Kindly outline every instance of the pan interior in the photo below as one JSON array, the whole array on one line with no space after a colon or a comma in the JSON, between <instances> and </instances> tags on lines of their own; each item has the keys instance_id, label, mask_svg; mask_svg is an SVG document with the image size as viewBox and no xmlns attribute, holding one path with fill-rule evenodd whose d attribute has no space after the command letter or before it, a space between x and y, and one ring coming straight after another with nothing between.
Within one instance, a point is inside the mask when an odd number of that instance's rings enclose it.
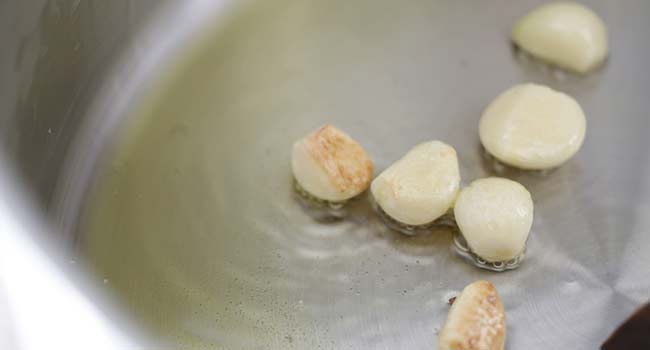
<instances>
[{"instance_id":1,"label":"pan interior","mask_svg":"<svg viewBox=\"0 0 650 350\"><path fill-rule=\"evenodd\" d=\"M518 54L507 41L511 24L537 1L327 1L317 2L285 0L259 3L243 12L229 25L210 36L210 40L180 66L174 79L158 87L153 97L135 109L131 120L137 120L105 163L82 217L78 249L108 291L124 302L134 317L157 338L187 348L260 349L416 349L433 347L448 310L447 299L473 280L486 279L498 286L507 310L510 349L595 348L623 318L650 295L650 256L643 252L650 247L650 220L641 214L649 212L647 92L650 88L647 66L650 3L641 1L595 1L591 6L603 16L610 29L612 55L604 68L585 78L557 73ZM457 149L464 183L489 175L507 176L523 183L533 194L536 215L526 258L519 269L501 274L478 270L451 252L451 233L441 229L429 236L409 238L389 230L376 218L365 196L349 205L346 220L325 221L299 204L293 193L289 159L292 142L326 122L342 128L367 148L379 173L418 142L440 138ZM496 169L482 155L477 134L479 115L492 98L518 82L542 83L575 96L588 116L587 140L579 154L563 167L545 174Z\"/></svg>"}]
</instances>

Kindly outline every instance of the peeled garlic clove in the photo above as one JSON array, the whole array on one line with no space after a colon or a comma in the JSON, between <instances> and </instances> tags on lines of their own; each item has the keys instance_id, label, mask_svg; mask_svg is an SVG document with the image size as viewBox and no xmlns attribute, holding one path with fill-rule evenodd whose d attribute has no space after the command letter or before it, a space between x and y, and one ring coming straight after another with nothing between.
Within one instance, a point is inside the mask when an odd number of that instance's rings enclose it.
<instances>
[{"instance_id":1,"label":"peeled garlic clove","mask_svg":"<svg viewBox=\"0 0 650 350\"><path fill-rule=\"evenodd\" d=\"M607 55L608 51L608 42L606 29L602 20L590 9L580 4L569 2L558 2L540 6L523 17L514 26L512 32L512 39L519 47L535 56L558 66L581 73L586 73L601 64Z\"/></svg>"},{"instance_id":2,"label":"peeled garlic clove","mask_svg":"<svg viewBox=\"0 0 650 350\"><path fill-rule=\"evenodd\" d=\"M438 350L457 350L461 349L474 350L503 350L506 336L506 322L504 309L496 289L489 281L477 281L465 287L460 296L456 298L449 312L446 323L440 333Z\"/></svg>"},{"instance_id":3,"label":"peeled garlic clove","mask_svg":"<svg viewBox=\"0 0 650 350\"><path fill-rule=\"evenodd\" d=\"M461 190L455 204L454 213L457 224L471 251L488 262L506 262L524 253L527 239L533 222L534 205L530 194L526 188L517 182L508 179L492 177L477 180Z\"/></svg>"},{"instance_id":4,"label":"peeled garlic clove","mask_svg":"<svg viewBox=\"0 0 650 350\"><path fill-rule=\"evenodd\" d=\"M372 162L368 154L358 143L345 133L330 125L325 125L294 144L292 155L292 168L295 179L302 188L310 194L320 199L334 202L347 200L359 194L367 189L372 178L373 167Z\"/></svg>"},{"instance_id":5,"label":"peeled garlic clove","mask_svg":"<svg viewBox=\"0 0 650 350\"><path fill-rule=\"evenodd\" d=\"M418 145L411 150L402 158L393 164L378 176L371 184L371 191L377 203L385 213L394 219L407 225L422 225L430 223L446 213L453 204L459 188L460 179L458 163L456 152L451 146L439 141L430 141Z\"/></svg>"},{"instance_id":6,"label":"peeled garlic clove","mask_svg":"<svg viewBox=\"0 0 650 350\"><path fill-rule=\"evenodd\" d=\"M480 120L479 131L481 142L488 152L505 164L524 169L545 169L559 166L576 154L583 142L586 130L586 118L580 106L572 97L545 86L533 84L517 85L498 96L485 110Z\"/></svg>"}]
</instances>

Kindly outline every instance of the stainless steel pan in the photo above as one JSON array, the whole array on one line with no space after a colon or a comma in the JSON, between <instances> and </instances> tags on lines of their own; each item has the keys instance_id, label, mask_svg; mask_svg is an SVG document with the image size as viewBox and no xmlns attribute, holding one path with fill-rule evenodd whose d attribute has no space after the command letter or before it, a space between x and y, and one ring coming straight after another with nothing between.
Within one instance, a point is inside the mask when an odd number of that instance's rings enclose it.
<instances>
[{"instance_id":1,"label":"stainless steel pan","mask_svg":"<svg viewBox=\"0 0 650 350\"><path fill-rule=\"evenodd\" d=\"M20 168L64 235L60 238L94 284L90 299L111 301L102 308L114 321L129 317L148 346L232 349L433 349L448 310L447 299L472 280L487 279L497 285L507 309L509 349L596 348L623 319L650 297L650 243L649 118L647 110L650 75L647 70L650 3L643 1L592 1L588 3L607 22L612 53L603 69L584 77L560 73L519 54L507 40L511 24L538 1L354 1L309 2L290 0L233 4L194 0L164 4L156 16L134 16L133 22L154 17L127 45L115 44L115 60L102 55L111 68L82 96L83 108L73 108L80 100L61 91L61 108L48 119L43 108L19 109L2 123L4 141L20 130L19 140L5 147L12 167ZM293 198L288 160L291 142L326 121L342 127L367 147L380 171L419 141L442 138L458 150L464 182L492 174L514 178L530 189L537 208L527 256L519 269L501 274L479 270L452 253L450 233L442 229L431 236L410 238L384 228L364 199L354 202L345 221L319 222ZM546 84L576 97L588 117L587 139L580 153L565 166L546 174L507 170L498 174L482 154L477 137L478 116L494 96L514 84L528 81ZM75 136L70 147L52 148L50 142L30 143L24 133L47 140L50 131L67 130ZM33 75L54 91L64 79L45 67ZM62 65L73 46L56 51ZM43 155L48 149L58 162L53 167ZM67 144L70 137L54 139Z\"/></svg>"}]
</instances>

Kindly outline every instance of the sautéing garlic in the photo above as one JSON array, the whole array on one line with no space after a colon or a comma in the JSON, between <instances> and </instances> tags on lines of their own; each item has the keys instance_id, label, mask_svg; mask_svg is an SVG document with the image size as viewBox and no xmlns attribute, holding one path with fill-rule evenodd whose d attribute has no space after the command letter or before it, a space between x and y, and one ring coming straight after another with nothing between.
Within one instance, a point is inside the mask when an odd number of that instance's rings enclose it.
<instances>
[{"instance_id":1,"label":"saut\u00e9ing garlic","mask_svg":"<svg viewBox=\"0 0 650 350\"><path fill-rule=\"evenodd\" d=\"M503 306L495 287L488 281L477 281L466 286L453 303L449 312L446 322L439 335L438 350L504 350L506 334L506 320Z\"/></svg>"},{"instance_id":2,"label":"saut\u00e9ing garlic","mask_svg":"<svg viewBox=\"0 0 650 350\"><path fill-rule=\"evenodd\" d=\"M512 40L522 49L541 59L564 68L581 73L585 73L595 68L603 62L608 52L608 42L606 29L602 20L591 10L580 4L569 2L558 2L540 6L523 17L514 26L512 32Z\"/></svg>"},{"instance_id":3,"label":"saut\u00e9ing garlic","mask_svg":"<svg viewBox=\"0 0 650 350\"><path fill-rule=\"evenodd\" d=\"M451 146L439 141L430 141L418 145L412 149L402 158L393 164L378 176L371 184L371 191L378 205L387 215L401 223L408 225L420 225L429 224L446 213L453 204L459 188L460 179L458 162L456 152Z\"/></svg>"},{"instance_id":4,"label":"saut\u00e9ing garlic","mask_svg":"<svg viewBox=\"0 0 650 350\"><path fill-rule=\"evenodd\" d=\"M519 256L524 252L527 240L533 221L534 208L531 196L527 189L519 183L508 179L492 177L477 180L461 190L455 204L454 213L457 224L471 251L488 262L506 262Z\"/></svg>"},{"instance_id":5,"label":"saut\u00e9ing garlic","mask_svg":"<svg viewBox=\"0 0 650 350\"><path fill-rule=\"evenodd\" d=\"M537 170L557 167L575 155L583 143L586 130L586 118L580 106L572 97L545 86L533 84L522 84L515 86L498 96L484 111L479 124L479 134L481 142L489 153L504 163L523 169Z\"/></svg>"},{"instance_id":6,"label":"saut\u00e9ing garlic","mask_svg":"<svg viewBox=\"0 0 650 350\"><path fill-rule=\"evenodd\" d=\"M323 200L335 202L345 201L361 193L368 188L372 177L373 165L369 155L358 143L345 133L330 125L325 125L294 144L292 155L292 168L295 179L304 190L313 196Z\"/></svg>"}]
</instances>

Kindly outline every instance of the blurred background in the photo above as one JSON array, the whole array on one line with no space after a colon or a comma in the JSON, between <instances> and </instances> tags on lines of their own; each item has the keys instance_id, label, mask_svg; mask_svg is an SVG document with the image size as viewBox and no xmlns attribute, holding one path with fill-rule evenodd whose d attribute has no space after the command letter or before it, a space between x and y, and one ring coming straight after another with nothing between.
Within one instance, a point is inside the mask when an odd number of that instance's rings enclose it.
<instances>
[{"instance_id":1,"label":"blurred background","mask_svg":"<svg viewBox=\"0 0 650 350\"><path fill-rule=\"evenodd\" d=\"M604 67L585 77L564 73L524 56L511 46L508 33L515 20L544 1L380 1L60 0L0 0L0 349L84 348L129 349L421 349L433 347L448 310L447 298L478 278L494 282L504 300L508 319L508 349L595 349L630 313L650 298L650 227L649 126L647 111L650 1L584 1L603 18L609 29L611 55ZM530 189L537 209L526 260L519 269L501 274L477 270L451 252L451 232L441 229L430 236L408 238L385 228L363 199L350 205L348 220L322 223L294 200L288 159L291 142L324 123L333 123L349 133L369 150L380 172L418 141L441 139L457 148L464 183L493 174L515 179ZM575 96L587 113L588 129L584 147L570 163L545 175L511 170L498 174L482 156L477 131L481 110L500 92L520 82L542 83Z\"/></svg>"}]
</instances>

